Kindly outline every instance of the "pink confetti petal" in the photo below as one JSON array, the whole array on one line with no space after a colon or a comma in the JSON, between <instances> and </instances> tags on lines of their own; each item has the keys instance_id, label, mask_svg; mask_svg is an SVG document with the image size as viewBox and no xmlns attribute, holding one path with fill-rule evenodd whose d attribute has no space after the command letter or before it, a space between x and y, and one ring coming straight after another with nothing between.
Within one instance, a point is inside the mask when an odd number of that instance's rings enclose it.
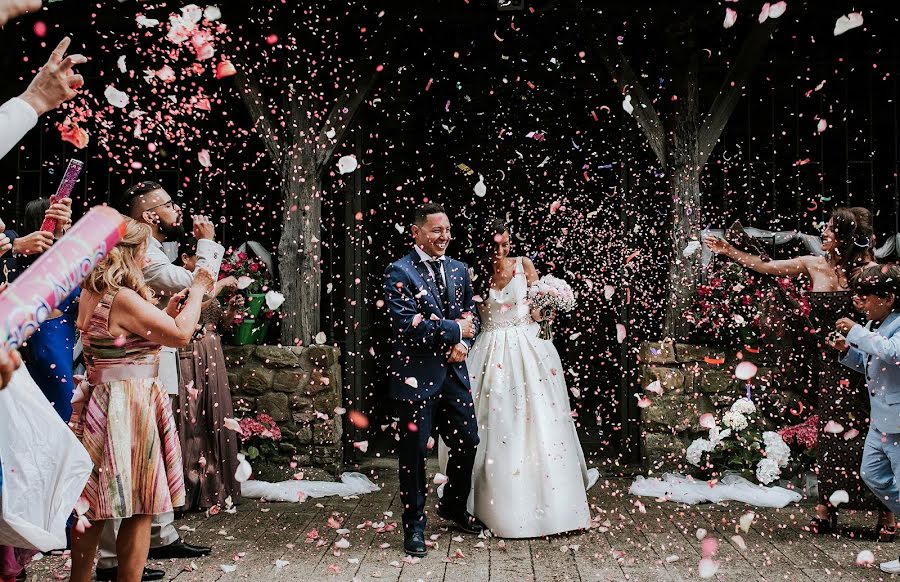
<instances>
[{"instance_id":1,"label":"pink confetti petal","mask_svg":"<svg viewBox=\"0 0 900 582\"><path fill-rule=\"evenodd\" d=\"M737 12L730 8L726 8L726 13L725 18L722 26L726 29L731 28L735 24L737 17Z\"/></svg>"}]
</instances>

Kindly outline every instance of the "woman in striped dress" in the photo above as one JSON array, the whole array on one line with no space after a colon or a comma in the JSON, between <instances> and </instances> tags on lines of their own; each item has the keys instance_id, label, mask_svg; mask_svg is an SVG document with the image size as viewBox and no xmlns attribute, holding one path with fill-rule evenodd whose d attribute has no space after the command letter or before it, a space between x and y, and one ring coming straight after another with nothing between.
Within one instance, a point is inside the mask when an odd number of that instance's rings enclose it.
<instances>
[{"instance_id":1,"label":"woman in striped dress","mask_svg":"<svg viewBox=\"0 0 900 582\"><path fill-rule=\"evenodd\" d=\"M79 509L89 521L123 519L117 542L119 581L140 581L148 553L152 515L171 511L185 502L181 454L168 395L157 383L160 346L183 347L190 342L200 315L202 298L214 282L208 271L199 270L190 289L173 297L163 312L152 303L153 293L145 283L141 272L150 231L148 226L126 218L126 232L121 241L84 281L77 324L82 333L87 377L76 390L71 424L94 462L94 470L84 490ZM72 537L72 581L89 582L102 523L86 529L76 527Z\"/></svg>"}]
</instances>

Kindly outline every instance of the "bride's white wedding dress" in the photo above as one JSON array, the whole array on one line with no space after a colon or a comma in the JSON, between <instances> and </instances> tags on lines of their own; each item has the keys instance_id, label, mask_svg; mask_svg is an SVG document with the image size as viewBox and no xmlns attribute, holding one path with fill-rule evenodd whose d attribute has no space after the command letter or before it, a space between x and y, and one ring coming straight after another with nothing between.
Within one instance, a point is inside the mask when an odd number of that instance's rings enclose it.
<instances>
[{"instance_id":1,"label":"bride's white wedding dress","mask_svg":"<svg viewBox=\"0 0 900 582\"><path fill-rule=\"evenodd\" d=\"M501 291L491 290L479 306L482 328L467 358L480 439L473 471L473 489L468 502L469 511L485 523L495 536L506 538L539 537L588 527L591 520L586 491L597 481L597 469L587 469L571 412L562 364L553 343L539 338L539 325L532 320L527 299L528 286L521 257L516 259L516 271L510 283ZM446 467L446 449L441 442L440 453L441 468Z\"/></svg>"}]
</instances>

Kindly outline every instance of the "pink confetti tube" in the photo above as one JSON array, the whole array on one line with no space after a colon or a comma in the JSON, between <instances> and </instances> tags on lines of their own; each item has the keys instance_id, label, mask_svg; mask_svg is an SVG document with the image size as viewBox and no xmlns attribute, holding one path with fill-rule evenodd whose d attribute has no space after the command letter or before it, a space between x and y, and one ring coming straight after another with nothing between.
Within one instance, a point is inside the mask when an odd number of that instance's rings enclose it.
<instances>
[{"instance_id":1,"label":"pink confetti tube","mask_svg":"<svg viewBox=\"0 0 900 582\"><path fill-rule=\"evenodd\" d=\"M50 203L54 204L65 198L70 197L71 193L83 167L83 162L71 158L64 175L56 193L50 199ZM57 226L57 220L52 218L45 218L39 230L53 233Z\"/></svg>"},{"instance_id":2,"label":"pink confetti tube","mask_svg":"<svg viewBox=\"0 0 900 582\"><path fill-rule=\"evenodd\" d=\"M124 218L116 211L108 207L95 207L76 223L68 233L41 256L0 295L0 349L7 351L21 346L31 335L88 275L125 234Z\"/></svg>"}]
</instances>

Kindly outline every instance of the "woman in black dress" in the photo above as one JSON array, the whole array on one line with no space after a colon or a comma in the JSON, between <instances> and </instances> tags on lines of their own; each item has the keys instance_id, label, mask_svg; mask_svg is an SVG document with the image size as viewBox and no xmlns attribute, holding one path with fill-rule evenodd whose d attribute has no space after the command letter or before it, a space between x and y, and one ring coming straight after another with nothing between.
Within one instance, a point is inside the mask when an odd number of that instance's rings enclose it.
<instances>
[{"instance_id":1,"label":"woman in black dress","mask_svg":"<svg viewBox=\"0 0 900 582\"><path fill-rule=\"evenodd\" d=\"M874 263L872 216L868 209L856 208L835 208L822 234L822 246L825 256L808 255L786 260L768 260L740 251L726 241L710 236L704 237L704 243L712 252L723 255L756 272L781 277L807 276L811 280L810 305L811 333L819 356L814 361L817 383L819 425L817 463L819 499L810 529L815 533L830 533L837 528L837 510L828 500L835 491L845 490L850 501L842 505L848 509L880 510L880 515L876 529L882 541L891 541L895 534L895 517L881 505L868 490L861 478L859 472L869 415L863 378L840 365L837 352L828 345L827 337L837 320L853 314L852 293L849 289L849 282L855 272ZM854 430L859 431L855 438L844 438Z\"/></svg>"}]
</instances>

